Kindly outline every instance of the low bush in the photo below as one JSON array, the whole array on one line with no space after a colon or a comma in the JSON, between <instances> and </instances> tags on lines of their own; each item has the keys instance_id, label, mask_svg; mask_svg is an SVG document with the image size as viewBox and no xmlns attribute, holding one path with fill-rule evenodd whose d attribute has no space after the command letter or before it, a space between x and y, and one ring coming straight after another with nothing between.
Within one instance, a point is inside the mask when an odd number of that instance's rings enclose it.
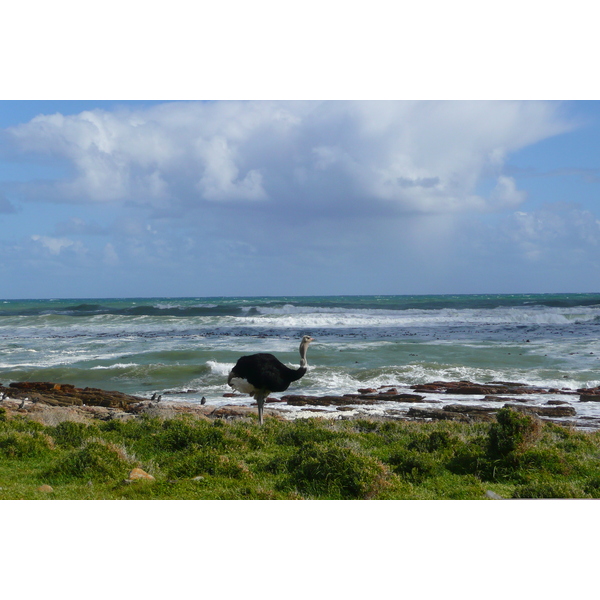
<instances>
[{"instance_id":1,"label":"low bush","mask_svg":"<svg viewBox=\"0 0 600 600\"><path fill-rule=\"evenodd\" d=\"M295 488L302 494L312 497L325 497L333 499L364 499L374 497L386 484L387 470L381 462L371 457L362 455L358 451L334 445L319 443L308 443L303 446L287 461L288 477L286 481L287 485Z\"/></svg>"},{"instance_id":2,"label":"low bush","mask_svg":"<svg viewBox=\"0 0 600 600\"><path fill-rule=\"evenodd\" d=\"M393 471L411 482L420 483L426 478L434 476L442 471L443 466L437 458L428 453L411 450L393 453L389 458L387 462L392 465Z\"/></svg>"},{"instance_id":3,"label":"low bush","mask_svg":"<svg viewBox=\"0 0 600 600\"><path fill-rule=\"evenodd\" d=\"M593 498L600 498L600 475L596 475L591 477L586 480L582 487L583 487L584 492Z\"/></svg>"},{"instance_id":4,"label":"low bush","mask_svg":"<svg viewBox=\"0 0 600 600\"><path fill-rule=\"evenodd\" d=\"M90 441L81 448L70 452L50 468L43 473L44 478L51 482L66 482L79 479L95 481L104 481L112 479L125 478L129 469L135 466L135 463L126 456L122 449L112 444L108 444L101 441Z\"/></svg>"},{"instance_id":5,"label":"low bush","mask_svg":"<svg viewBox=\"0 0 600 600\"><path fill-rule=\"evenodd\" d=\"M277 431L275 435L275 443L279 445L288 446L294 446L298 447L308 443L319 443L332 441L345 436L331 429L325 424L317 419L303 419L292 422L277 424Z\"/></svg>"},{"instance_id":6,"label":"low bush","mask_svg":"<svg viewBox=\"0 0 600 600\"><path fill-rule=\"evenodd\" d=\"M527 498L532 499L553 498L557 499L578 498L584 498L589 497L582 489L573 483L556 481L538 481L533 483L517 486L512 495L513 498Z\"/></svg>"},{"instance_id":7,"label":"low bush","mask_svg":"<svg viewBox=\"0 0 600 600\"><path fill-rule=\"evenodd\" d=\"M231 439L227 438L227 433L220 421L210 422L185 418L178 418L164 421L162 429L155 437L154 442L157 449L171 451L179 451L188 449L192 447L221 448L222 449L231 444Z\"/></svg>"},{"instance_id":8,"label":"low bush","mask_svg":"<svg viewBox=\"0 0 600 600\"><path fill-rule=\"evenodd\" d=\"M197 476L206 475L236 478L244 477L250 475L250 471L244 462L225 455L221 455L216 451L209 449L202 449L177 457L168 464L164 466L168 477L179 478L192 478Z\"/></svg>"},{"instance_id":9,"label":"low bush","mask_svg":"<svg viewBox=\"0 0 600 600\"><path fill-rule=\"evenodd\" d=\"M541 422L536 417L513 410L509 408L504 408L499 410L496 416L497 422L491 425L489 435L489 452L491 456L504 457L513 452L523 450L539 439L542 428Z\"/></svg>"},{"instance_id":10,"label":"low bush","mask_svg":"<svg viewBox=\"0 0 600 600\"><path fill-rule=\"evenodd\" d=\"M57 444L64 447L69 447L73 448L81 446L85 440L100 433L97 427L78 422L70 421L63 421L52 429L52 435Z\"/></svg>"},{"instance_id":11,"label":"low bush","mask_svg":"<svg viewBox=\"0 0 600 600\"><path fill-rule=\"evenodd\" d=\"M54 443L51 437L46 434L37 431L29 432L13 431L15 432L0 432L0 451L6 458L25 458L43 455L54 448Z\"/></svg>"}]
</instances>

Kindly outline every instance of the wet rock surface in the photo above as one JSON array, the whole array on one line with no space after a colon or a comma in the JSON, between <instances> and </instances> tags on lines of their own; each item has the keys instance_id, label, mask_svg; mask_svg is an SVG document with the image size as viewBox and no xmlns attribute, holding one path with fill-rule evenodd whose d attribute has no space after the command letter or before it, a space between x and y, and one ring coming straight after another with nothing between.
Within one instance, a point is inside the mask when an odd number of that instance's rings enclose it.
<instances>
[{"instance_id":1,"label":"wet rock surface","mask_svg":"<svg viewBox=\"0 0 600 600\"><path fill-rule=\"evenodd\" d=\"M378 389L361 387L356 393L320 396L293 394L267 398L265 412L267 416L283 419L312 414L332 418L372 418L418 420L492 421L500 408L508 407L559 423L590 429L600 429L600 417L585 409L593 406L584 403L600 401L600 388L574 390L550 388L546 389L515 382L494 382L479 384L466 381L450 382L436 381L428 384L383 386ZM43 422L66 420L90 421L94 420L131 419L144 414L169 418L181 414L194 414L197 418L234 420L255 418L257 412L256 403L251 397L238 394L222 394L227 397L242 400L245 404L205 405L198 402L166 401L155 402L146 398L93 388L78 388L70 384L42 382L19 382L0 387L0 406L10 413L29 413L34 418ZM545 401L542 405L540 397L549 394L559 395Z\"/></svg>"},{"instance_id":2,"label":"wet rock surface","mask_svg":"<svg viewBox=\"0 0 600 600\"><path fill-rule=\"evenodd\" d=\"M0 392L15 399L29 400L35 403L39 402L53 406L100 406L127 410L145 399L140 397L132 396L116 391L107 391L95 388L77 388L73 385L44 382L17 382L9 384L8 388L0 387Z\"/></svg>"}]
</instances>

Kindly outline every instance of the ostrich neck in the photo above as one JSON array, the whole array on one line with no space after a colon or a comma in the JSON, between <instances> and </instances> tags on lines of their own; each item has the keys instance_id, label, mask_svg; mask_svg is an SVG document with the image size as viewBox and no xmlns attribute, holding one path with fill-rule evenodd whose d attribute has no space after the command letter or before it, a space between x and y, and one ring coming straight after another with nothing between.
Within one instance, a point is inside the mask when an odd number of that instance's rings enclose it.
<instances>
[{"instance_id":1,"label":"ostrich neck","mask_svg":"<svg viewBox=\"0 0 600 600\"><path fill-rule=\"evenodd\" d=\"M300 368L306 369L308 365L306 357L307 351L307 345L301 345L300 348L300 354L301 358L300 363Z\"/></svg>"}]
</instances>

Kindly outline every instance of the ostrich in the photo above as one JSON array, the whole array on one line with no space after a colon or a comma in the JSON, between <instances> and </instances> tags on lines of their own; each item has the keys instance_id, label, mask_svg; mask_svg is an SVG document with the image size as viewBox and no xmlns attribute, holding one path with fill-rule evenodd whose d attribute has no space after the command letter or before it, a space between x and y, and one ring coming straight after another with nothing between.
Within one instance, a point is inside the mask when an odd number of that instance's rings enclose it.
<instances>
[{"instance_id":1,"label":"ostrich","mask_svg":"<svg viewBox=\"0 0 600 600\"><path fill-rule=\"evenodd\" d=\"M265 400L271 392L281 392L286 390L292 382L300 379L307 371L307 364L306 355L309 344L314 340L306 334L301 341L299 349L301 359L299 368L295 370L288 367L282 363L272 354L262 353L241 357L228 375L228 384L234 389L252 396L257 400L258 408L259 423L263 425L263 409Z\"/></svg>"}]
</instances>

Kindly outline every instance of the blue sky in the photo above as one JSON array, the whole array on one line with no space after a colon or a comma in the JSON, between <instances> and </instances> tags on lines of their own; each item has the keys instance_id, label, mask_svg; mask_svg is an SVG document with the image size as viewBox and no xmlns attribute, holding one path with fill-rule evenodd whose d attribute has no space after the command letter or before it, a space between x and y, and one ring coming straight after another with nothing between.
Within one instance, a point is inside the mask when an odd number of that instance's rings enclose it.
<instances>
[{"instance_id":1,"label":"blue sky","mask_svg":"<svg viewBox=\"0 0 600 600\"><path fill-rule=\"evenodd\" d=\"M598 200L600 112L596 67L596 22L589 2L574 0L567 11L530 0L506 0L502 10L469 0L450 3L433 0L399 5L382 0L343 7L326 0L285 5L268 0L248 4L234 0L199 5L175 0L168 6L106 0L101 11L58 0L53 3L13 3L4 10L0 51L4 57L0 94L0 298L154 296L568 292L598 291L600 233Z\"/></svg>"},{"instance_id":2,"label":"blue sky","mask_svg":"<svg viewBox=\"0 0 600 600\"><path fill-rule=\"evenodd\" d=\"M0 101L0 274L4 298L156 296L568 292L596 292L600 265L600 103L595 101L254 101L166 102L162 101Z\"/></svg>"}]
</instances>

